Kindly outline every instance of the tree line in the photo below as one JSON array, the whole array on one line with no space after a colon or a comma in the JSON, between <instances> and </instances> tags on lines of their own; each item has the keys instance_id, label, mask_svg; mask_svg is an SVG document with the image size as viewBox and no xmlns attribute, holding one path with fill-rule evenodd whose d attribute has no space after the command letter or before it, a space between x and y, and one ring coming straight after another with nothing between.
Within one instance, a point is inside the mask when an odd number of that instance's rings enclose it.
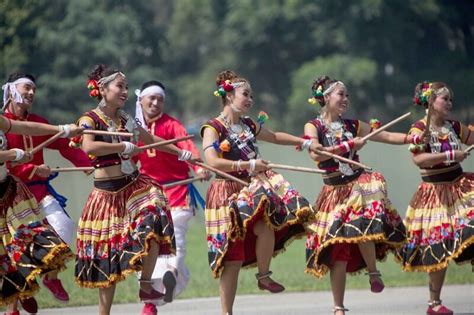
<instances>
[{"instance_id":1,"label":"tree line","mask_svg":"<svg viewBox=\"0 0 474 315\"><path fill-rule=\"evenodd\" d=\"M474 2L467 0L450 1L446 0L407 1L387 0L337 0L331 1L297 0L173 0L101 0L2 0L0 4L0 75L5 82L11 71L27 71L39 77L35 111L45 114L52 122L70 121L96 105L87 95L86 77L95 64L102 63L120 68L128 76L130 88L128 110L134 112L134 91L142 82L153 79L161 81L167 88L166 110L176 115L191 128L197 128L202 121L219 112L220 104L213 94L216 74L223 69L232 69L251 81L255 98L254 111L265 110L270 114L270 126L301 134L303 123L319 109L307 102L313 80L322 73L340 79L348 86L351 102L350 116L366 120L376 117L385 122L411 109L421 118L422 110L413 107L411 99L415 84L422 80L445 81L454 91L454 117L466 123L472 122L474 114L470 93L474 79L474 18Z\"/></svg>"}]
</instances>

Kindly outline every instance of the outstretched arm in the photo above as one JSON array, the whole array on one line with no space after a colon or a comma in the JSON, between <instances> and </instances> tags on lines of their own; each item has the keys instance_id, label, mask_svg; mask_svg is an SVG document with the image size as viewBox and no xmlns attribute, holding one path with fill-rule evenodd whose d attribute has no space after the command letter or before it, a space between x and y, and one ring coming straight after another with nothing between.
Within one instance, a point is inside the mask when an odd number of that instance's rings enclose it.
<instances>
[{"instance_id":1,"label":"outstretched arm","mask_svg":"<svg viewBox=\"0 0 474 315\"><path fill-rule=\"evenodd\" d=\"M371 141L386 143L388 144L401 145L413 142L412 141L412 136L406 134L395 132L391 132L383 131L370 138ZM372 131L370 125L364 122L360 121L360 137L363 137L367 135Z\"/></svg>"}]
</instances>

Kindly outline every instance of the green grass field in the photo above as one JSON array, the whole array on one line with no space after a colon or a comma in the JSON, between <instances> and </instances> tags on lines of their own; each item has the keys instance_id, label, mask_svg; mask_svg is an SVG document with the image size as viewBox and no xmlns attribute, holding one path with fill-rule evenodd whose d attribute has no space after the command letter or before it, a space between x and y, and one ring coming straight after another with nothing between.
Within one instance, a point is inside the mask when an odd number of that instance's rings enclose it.
<instances>
[{"instance_id":1,"label":"green grass field","mask_svg":"<svg viewBox=\"0 0 474 315\"><path fill-rule=\"evenodd\" d=\"M371 144L361 153L361 161L382 172L387 179L390 199L403 216L408 202L420 181L418 172L412 163L405 147ZM207 257L203 217L201 211L192 222L187 238L188 242L187 259L191 274L191 280L186 290L179 298L218 296L218 280L213 280L207 262ZM304 240L298 240L291 245L286 252L275 258L272 263L274 278L284 284L288 291L313 291L330 289L328 277L318 280L304 273L305 259ZM68 197L68 211L73 218L77 219L92 187L92 178L79 173L60 174L53 184L57 190ZM79 288L73 281L73 261L67 270L59 275L71 297L69 304L58 303L44 287L37 296L41 308L97 304L98 295L97 290ZM387 286L404 286L427 285L427 275L422 273L404 273L394 261L392 255L385 262L378 265ZM292 147L283 148L271 145L260 145L262 156L275 163L290 164L310 167L314 165L305 154L296 152ZM317 175L300 173L282 172L289 181L306 197L313 202L322 185L321 178ZM118 284L114 303L138 302L138 286L136 277L132 276ZM456 266L452 264L448 271L446 284L474 283L474 276L470 265ZM240 274L238 294L261 293L256 286L255 269L244 270ZM363 275L349 276L347 287L368 289L368 277ZM69 165L55 153L47 152L46 159L51 166L64 166ZM466 171L473 171L474 159L471 158L462 165ZM200 184L198 188L201 192L205 192L206 184Z\"/></svg>"}]
</instances>

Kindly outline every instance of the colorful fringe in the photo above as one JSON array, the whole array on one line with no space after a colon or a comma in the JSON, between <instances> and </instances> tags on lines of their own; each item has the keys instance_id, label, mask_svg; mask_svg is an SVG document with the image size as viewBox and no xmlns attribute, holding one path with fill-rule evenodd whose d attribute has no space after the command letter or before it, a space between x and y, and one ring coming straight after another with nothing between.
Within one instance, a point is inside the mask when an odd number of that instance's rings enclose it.
<instances>
[{"instance_id":1,"label":"colorful fringe","mask_svg":"<svg viewBox=\"0 0 474 315\"><path fill-rule=\"evenodd\" d=\"M412 271L433 272L446 268L452 259L459 264L474 261L474 173L464 173L461 178L452 183L430 183L422 182L410 202L404 222L408 231L408 242L398 253L397 258L402 262L404 271Z\"/></svg>"},{"instance_id":2,"label":"colorful fringe","mask_svg":"<svg viewBox=\"0 0 474 315\"><path fill-rule=\"evenodd\" d=\"M23 299L33 296L39 288L35 277L56 270L62 270L66 268L65 263L73 258L73 254L41 214L35 199L24 184L12 177L8 177L5 182L0 184L5 189L0 201L0 235L2 242L0 246L0 274L1 278L0 305L7 305L18 299Z\"/></svg>"},{"instance_id":3,"label":"colorful fringe","mask_svg":"<svg viewBox=\"0 0 474 315\"><path fill-rule=\"evenodd\" d=\"M354 274L366 267L357 247L358 243L370 241L375 242L377 260L385 260L388 250L392 251L403 245L406 239L406 233L405 228L399 215L392 205L388 197L385 180L381 174L376 172L370 173L364 172L356 179L347 184L339 186L333 186L325 185L319 195L314 207L317 211L316 219L308 228L311 232L307 235L306 250L307 263L306 272L320 278L324 276L333 264L334 253L335 249L333 245L344 244L349 247L353 257L348 260L347 271Z\"/></svg>"},{"instance_id":4,"label":"colorful fringe","mask_svg":"<svg viewBox=\"0 0 474 315\"><path fill-rule=\"evenodd\" d=\"M314 212L308 201L299 195L281 175L268 171L253 178L248 188L230 181L220 180L214 181L207 193L205 214L208 248L208 259L214 277L219 277L223 269L223 262L226 258L230 243L244 241L243 251L245 251L243 263L243 267L252 267L256 262L255 246L256 238L253 232L253 227L256 222L262 220L275 231L275 237L274 256L283 250L293 239L303 236L305 231L304 225L314 217Z\"/></svg>"},{"instance_id":5,"label":"colorful fringe","mask_svg":"<svg viewBox=\"0 0 474 315\"><path fill-rule=\"evenodd\" d=\"M76 280L79 286L90 288L107 288L124 279L130 274L142 270L142 258L148 254L152 242L157 242L159 249L159 255L168 255L175 252L174 231L170 212L168 208L167 201L161 190L159 185L146 176L142 175L116 192L105 191L95 188L89 197L80 220L77 235L77 252L75 272Z\"/></svg>"}]
</instances>

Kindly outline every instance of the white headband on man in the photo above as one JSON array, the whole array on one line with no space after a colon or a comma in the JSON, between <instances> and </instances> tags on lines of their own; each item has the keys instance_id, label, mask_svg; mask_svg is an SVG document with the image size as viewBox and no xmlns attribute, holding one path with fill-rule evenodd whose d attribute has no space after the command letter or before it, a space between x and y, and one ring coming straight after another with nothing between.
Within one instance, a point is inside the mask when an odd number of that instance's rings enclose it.
<instances>
[{"instance_id":1,"label":"white headband on man","mask_svg":"<svg viewBox=\"0 0 474 315\"><path fill-rule=\"evenodd\" d=\"M141 91L138 89L135 90L135 95L137 96L136 105L136 113L135 118L140 122L142 127L146 129L146 126L143 114L143 111L140 103L140 99L148 95L155 95L153 94L161 95L164 99L165 97L165 92L163 88L157 85L153 85L148 87Z\"/></svg>"},{"instance_id":2,"label":"white headband on man","mask_svg":"<svg viewBox=\"0 0 474 315\"><path fill-rule=\"evenodd\" d=\"M3 94L3 103L5 107L7 105L6 104L11 94L12 99L17 103L23 103L23 100L21 96L16 87L17 84L26 83L31 85L34 87L36 87L35 83L30 79L26 77L23 77L18 79L13 82L8 82L2 86Z\"/></svg>"}]
</instances>

